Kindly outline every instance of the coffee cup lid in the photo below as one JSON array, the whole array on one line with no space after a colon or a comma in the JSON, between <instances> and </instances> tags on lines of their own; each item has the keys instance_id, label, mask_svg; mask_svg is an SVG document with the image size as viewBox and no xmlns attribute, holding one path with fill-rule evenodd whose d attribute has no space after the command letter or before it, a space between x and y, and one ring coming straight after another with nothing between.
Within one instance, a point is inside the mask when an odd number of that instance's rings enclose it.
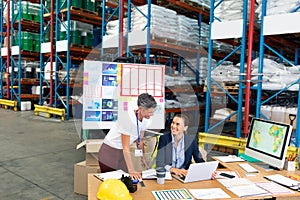
<instances>
[{"instance_id":1,"label":"coffee cup lid","mask_svg":"<svg viewBox=\"0 0 300 200\"><path fill-rule=\"evenodd\" d=\"M166 169L163 167L159 167L155 169L157 170L155 171L160 172L166 172Z\"/></svg>"}]
</instances>

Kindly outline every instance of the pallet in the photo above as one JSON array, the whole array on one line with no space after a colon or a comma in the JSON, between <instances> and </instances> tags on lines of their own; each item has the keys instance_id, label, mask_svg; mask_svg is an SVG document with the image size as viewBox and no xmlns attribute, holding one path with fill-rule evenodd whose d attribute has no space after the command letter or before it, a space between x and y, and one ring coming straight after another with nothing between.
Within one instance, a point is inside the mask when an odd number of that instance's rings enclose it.
<instances>
[{"instance_id":1,"label":"pallet","mask_svg":"<svg viewBox=\"0 0 300 200\"><path fill-rule=\"evenodd\" d=\"M189 42L183 42L179 41L178 43L177 41L177 45L186 47L191 48L198 48L201 46L197 44L187 43Z\"/></svg>"},{"instance_id":2,"label":"pallet","mask_svg":"<svg viewBox=\"0 0 300 200\"><path fill-rule=\"evenodd\" d=\"M158 0L157 3L158 5L174 10L179 14L182 14L196 19L199 13L203 14L208 17L209 15L209 9L194 2L192 2L185 0Z\"/></svg>"},{"instance_id":3,"label":"pallet","mask_svg":"<svg viewBox=\"0 0 300 200\"><path fill-rule=\"evenodd\" d=\"M239 88L238 86L234 85L227 85L227 83L221 83L222 87L227 91L228 91L229 94L238 94ZM211 85L210 92L222 92L222 89L217 86L218 85ZM205 92L207 91L207 87L205 83L203 90Z\"/></svg>"},{"instance_id":4,"label":"pallet","mask_svg":"<svg viewBox=\"0 0 300 200\"><path fill-rule=\"evenodd\" d=\"M178 1L188 5L190 5L194 7L198 7L200 5L196 3L191 1L185 0L178 0Z\"/></svg>"},{"instance_id":5,"label":"pallet","mask_svg":"<svg viewBox=\"0 0 300 200\"><path fill-rule=\"evenodd\" d=\"M70 47L71 48L79 48L88 49L92 49L93 47L92 46L88 46L76 44L72 44L71 42Z\"/></svg>"},{"instance_id":6,"label":"pallet","mask_svg":"<svg viewBox=\"0 0 300 200\"><path fill-rule=\"evenodd\" d=\"M20 22L22 29L22 31L26 31L30 32L39 33L40 29L40 23L36 22L36 21L24 19L20 19L20 21L18 20L15 21L14 26L15 29L18 30L18 23Z\"/></svg>"},{"instance_id":7,"label":"pallet","mask_svg":"<svg viewBox=\"0 0 300 200\"><path fill-rule=\"evenodd\" d=\"M151 34L151 40L157 41L165 43L169 43L172 44L177 45L177 41L174 39L160 37L153 34Z\"/></svg>"},{"instance_id":8,"label":"pallet","mask_svg":"<svg viewBox=\"0 0 300 200\"><path fill-rule=\"evenodd\" d=\"M85 9L72 6L70 6L70 11L76 11L92 15L98 16L98 13L93 11L87 10ZM60 11L62 12L67 12L68 10L68 8L65 8Z\"/></svg>"},{"instance_id":9,"label":"pallet","mask_svg":"<svg viewBox=\"0 0 300 200\"><path fill-rule=\"evenodd\" d=\"M66 8L62 9L59 14L59 18L63 21L67 19L67 17L66 15L69 10L71 16L71 20L76 20L87 23L100 26L99 25L99 23L101 23L102 18L99 16L97 12L95 12L83 9L84 8L78 8L71 6L70 9ZM43 14L45 18L50 17L50 13Z\"/></svg>"}]
</instances>

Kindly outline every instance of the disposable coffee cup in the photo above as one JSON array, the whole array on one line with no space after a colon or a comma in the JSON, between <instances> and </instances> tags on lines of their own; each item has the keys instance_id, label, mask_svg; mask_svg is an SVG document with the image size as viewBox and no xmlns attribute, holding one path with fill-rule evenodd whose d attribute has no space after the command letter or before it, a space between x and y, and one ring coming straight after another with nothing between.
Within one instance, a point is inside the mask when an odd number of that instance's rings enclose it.
<instances>
[{"instance_id":1,"label":"disposable coffee cup","mask_svg":"<svg viewBox=\"0 0 300 200\"><path fill-rule=\"evenodd\" d=\"M157 182L159 184L164 184L165 180L166 172L165 168L161 167L157 168L156 167Z\"/></svg>"}]
</instances>

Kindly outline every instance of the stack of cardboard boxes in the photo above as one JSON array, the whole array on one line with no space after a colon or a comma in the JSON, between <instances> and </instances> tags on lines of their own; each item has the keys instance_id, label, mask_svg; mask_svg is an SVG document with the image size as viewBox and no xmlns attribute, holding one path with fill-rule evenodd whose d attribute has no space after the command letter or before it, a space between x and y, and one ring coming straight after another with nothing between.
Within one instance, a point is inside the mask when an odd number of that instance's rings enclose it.
<instances>
[{"instance_id":1,"label":"stack of cardboard boxes","mask_svg":"<svg viewBox=\"0 0 300 200\"><path fill-rule=\"evenodd\" d=\"M91 173L100 173L100 168L98 162L98 153L103 141L102 139L90 139L92 140L87 140L77 145L77 149L82 147L85 146L86 148L86 160L75 164L74 167L74 192L79 194L86 195L88 194L88 174Z\"/></svg>"},{"instance_id":2,"label":"stack of cardboard boxes","mask_svg":"<svg viewBox=\"0 0 300 200\"><path fill-rule=\"evenodd\" d=\"M88 191L88 173L100 173L100 168L98 162L98 153L101 146L103 142L103 139L89 139L77 145L77 149L78 149L84 146L86 147L86 160L78 163L74 165L74 192L83 195L87 195ZM144 138L144 146L145 150L144 155L146 160L150 167L153 165L152 156L157 143L157 137L150 136ZM139 171L145 170L144 166L141 165L141 158L134 156L134 154L136 147L136 143L133 143L130 147L132 161L136 170Z\"/></svg>"}]
</instances>

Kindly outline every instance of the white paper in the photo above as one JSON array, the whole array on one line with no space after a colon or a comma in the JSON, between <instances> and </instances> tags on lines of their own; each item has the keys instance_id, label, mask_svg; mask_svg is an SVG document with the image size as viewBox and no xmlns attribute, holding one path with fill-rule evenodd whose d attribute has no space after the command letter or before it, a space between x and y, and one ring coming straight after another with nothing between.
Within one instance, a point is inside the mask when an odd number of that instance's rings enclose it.
<instances>
[{"instance_id":1,"label":"white paper","mask_svg":"<svg viewBox=\"0 0 300 200\"><path fill-rule=\"evenodd\" d=\"M229 190L235 194L240 197L255 196L266 195L270 195L270 193L263 189L259 187L254 184L250 185L238 186L227 188Z\"/></svg>"},{"instance_id":2,"label":"white paper","mask_svg":"<svg viewBox=\"0 0 300 200\"><path fill-rule=\"evenodd\" d=\"M217 179L219 182L227 188L238 186L241 186L250 185L254 183L249 180L245 178L234 178L232 179Z\"/></svg>"},{"instance_id":3,"label":"white paper","mask_svg":"<svg viewBox=\"0 0 300 200\"><path fill-rule=\"evenodd\" d=\"M241 162L245 161L245 160L237 156L233 155L229 155L227 156L219 156L213 157L216 159L222 162L226 162L224 163L231 162Z\"/></svg>"},{"instance_id":4,"label":"white paper","mask_svg":"<svg viewBox=\"0 0 300 200\"><path fill-rule=\"evenodd\" d=\"M150 169L142 171L142 179L154 179L158 178L156 176L156 170L154 169ZM166 172L165 180L172 180L172 177L170 172Z\"/></svg>"},{"instance_id":5,"label":"white paper","mask_svg":"<svg viewBox=\"0 0 300 200\"><path fill-rule=\"evenodd\" d=\"M107 179L112 178L121 179L122 175L127 176L128 176L130 175L122 170L115 170L117 171L106 172L104 173L94 174L94 176L103 181Z\"/></svg>"},{"instance_id":6,"label":"white paper","mask_svg":"<svg viewBox=\"0 0 300 200\"><path fill-rule=\"evenodd\" d=\"M232 198L229 195L220 188L210 188L208 189L189 189L189 191L192 195L194 197L197 199L215 199L219 198L221 199L228 198Z\"/></svg>"}]
</instances>

